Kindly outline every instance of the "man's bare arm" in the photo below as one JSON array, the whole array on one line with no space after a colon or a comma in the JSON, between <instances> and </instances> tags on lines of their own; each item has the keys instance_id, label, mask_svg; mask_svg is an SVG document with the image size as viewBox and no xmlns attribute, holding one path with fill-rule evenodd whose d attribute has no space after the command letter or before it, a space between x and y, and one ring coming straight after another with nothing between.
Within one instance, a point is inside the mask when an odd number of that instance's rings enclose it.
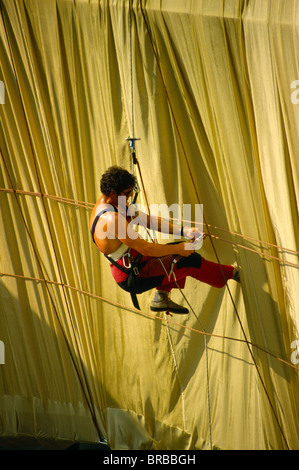
<instances>
[{"instance_id":1,"label":"man's bare arm","mask_svg":"<svg viewBox=\"0 0 299 470\"><path fill-rule=\"evenodd\" d=\"M206 233L195 227L185 227L183 228L181 224L175 224L170 220L154 215L149 215L139 211L135 219L135 223L152 230L172 235L181 236L191 239L202 237L204 238L206 237ZM134 225L134 218L132 222Z\"/></svg>"},{"instance_id":2,"label":"man's bare arm","mask_svg":"<svg viewBox=\"0 0 299 470\"><path fill-rule=\"evenodd\" d=\"M111 234L111 230L114 230L116 238L126 245L136 250L146 256L160 257L172 254L177 254L186 257L190 255L194 250L191 242L184 242L176 244L169 244L150 243L143 239L138 232L135 231L126 220L125 218L118 214L115 214L115 223L111 224L112 218L107 223L107 232Z\"/></svg>"}]
</instances>

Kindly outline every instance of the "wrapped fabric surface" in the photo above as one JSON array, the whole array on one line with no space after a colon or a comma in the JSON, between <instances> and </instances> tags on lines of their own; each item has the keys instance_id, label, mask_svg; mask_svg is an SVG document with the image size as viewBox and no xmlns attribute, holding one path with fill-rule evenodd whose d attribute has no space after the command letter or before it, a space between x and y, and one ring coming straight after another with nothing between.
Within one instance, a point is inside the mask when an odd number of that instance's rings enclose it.
<instances>
[{"instance_id":1,"label":"wrapped fabric surface","mask_svg":"<svg viewBox=\"0 0 299 470\"><path fill-rule=\"evenodd\" d=\"M112 449L299 449L299 311L299 231L298 214L299 180L299 0L118 0L2 0L0 4L0 149L1 254L0 259L0 433L2 442L33 440L62 448L73 442L97 442L104 437ZM116 163L131 171L131 153L126 139L135 131L136 151L144 186L139 202L154 204L202 204L208 234L200 253L209 260L240 265L241 285L230 281L221 291L188 278L184 292L174 291L171 298L186 305L186 298L193 309L188 316L173 318L149 312L152 291L139 296L141 311L133 309L129 295L119 289L112 278L109 267L92 242L89 231L89 216L100 193L99 180L106 168Z\"/></svg>"}]
</instances>

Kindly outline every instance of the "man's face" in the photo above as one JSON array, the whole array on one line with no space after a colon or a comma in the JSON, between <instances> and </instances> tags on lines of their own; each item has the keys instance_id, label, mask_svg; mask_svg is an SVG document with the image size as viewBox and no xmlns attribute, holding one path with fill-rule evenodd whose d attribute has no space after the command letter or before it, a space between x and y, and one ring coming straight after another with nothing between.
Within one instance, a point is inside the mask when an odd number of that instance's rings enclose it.
<instances>
[{"instance_id":1,"label":"man's face","mask_svg":"<svg viewBox=\"0 0 299 470\"><path fill-rule=\"evenodd\" d=\"M121 192L117 199L118 199L118 205L120 205L124 210L129 204L129 198L132 197L133 193L133 188L129 188L122 191Z\"/></svg>"},{"instance_id":2,"label":"man's face","mask_svg":"<svg viewBox=\"0 0 299 470\"><path fill-rule=\"evenodd\" d=\"M126 198L127 199L132 196L133 192L133 188L128 188L130 189L127 189L121 192L121 196L125 196Z\"/></svg>"}]
</instances>

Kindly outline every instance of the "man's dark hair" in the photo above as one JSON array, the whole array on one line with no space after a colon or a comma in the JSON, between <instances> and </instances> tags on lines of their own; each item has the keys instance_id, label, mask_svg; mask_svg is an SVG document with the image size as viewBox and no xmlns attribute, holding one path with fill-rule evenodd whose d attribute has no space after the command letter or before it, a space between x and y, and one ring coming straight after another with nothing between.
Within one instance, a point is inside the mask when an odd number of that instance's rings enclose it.
<instances>
[{"instance_id":1,"label":"man's dark hair","mask_svg":"<svg viewBox=\"0 0 299 470\"><path fill-rule=\"evenodd\" d=\"M108 197L110 193L113 192L118 195L120 195L122 191L132 188L137 184L135 176L130 173L126 170L118 166L113 166L108 168L101 178L100 184L101 192Z\"/></svg>"}]
</instances>

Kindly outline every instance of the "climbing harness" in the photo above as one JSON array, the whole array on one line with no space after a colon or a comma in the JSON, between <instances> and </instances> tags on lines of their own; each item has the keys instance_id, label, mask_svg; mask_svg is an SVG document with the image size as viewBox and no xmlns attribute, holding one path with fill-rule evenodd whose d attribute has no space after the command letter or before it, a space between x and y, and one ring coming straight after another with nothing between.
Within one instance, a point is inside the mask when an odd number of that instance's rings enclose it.
<instances>
[{"instance_id":1,"label":"climbing harness","mask_svg":"<svg viewBox=\"0 0 299 470\"><path fill-rule=\"evenodd\" d=\"M139 254L134 261L129 250L120 257L123 261L123 266L118 263L111 256L104 254L105 258L113 265L128 276L126 284L127 285L127 289L122 288L130 293L133 304L136 309L141 310L136 295L138 290L136 280L140 272L141 267L141 259L143 255ZM99 219L104 213L109 212L117 212L117 208L113 207L111 208L106 208L100 211L95 217L90 231L92 236L93 242L96 244L94 237L95 230L97 223Z\"/></svg>"},{"instance_id":2,"label":"climbing harness","mask_svg":"<svg viewBox=\"0 0 299 470\"><path fill-rule=\"evenodd\" d=\"M140 293L137 286L137 278L140 272L141 266L142 268L141 261L142 255L140 254L133 260L131 256L129 251L122 256L124 266L122 266L115 261L111 258L105 254L106 259L122 272L128 275L126 284L128 289L125 289L122 285L122 288L130 293L133 304L136 309L140 310L138 299L136 294Z\"/></svg>"}]
</instances>

